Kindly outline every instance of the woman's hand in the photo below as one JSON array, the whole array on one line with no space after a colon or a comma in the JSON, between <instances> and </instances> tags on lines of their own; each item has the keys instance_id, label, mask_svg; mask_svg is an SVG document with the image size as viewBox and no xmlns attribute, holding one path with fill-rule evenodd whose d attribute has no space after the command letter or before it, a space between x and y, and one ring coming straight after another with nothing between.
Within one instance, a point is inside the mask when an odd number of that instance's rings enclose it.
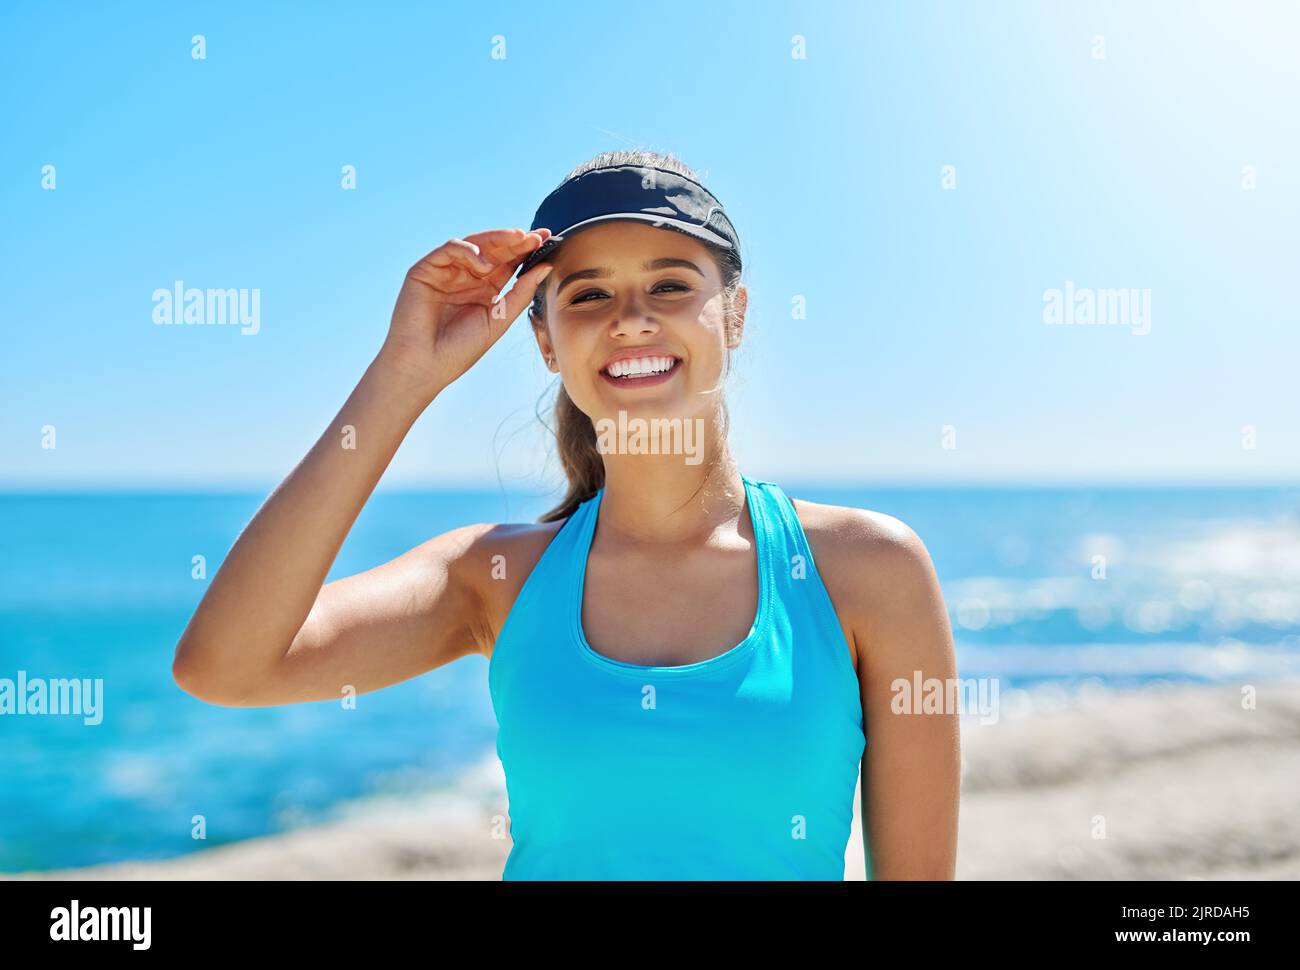
<instances>
[{"instance_id":1,"label":"woman's hand","mask_svg":"<svg viewBox=\"0 0 1300 970\"><path fill-rule=\"evenodd\" d=\"M497 295L521 262L551 235L547 228L530 232L517 228L491 230L447 241L415 264L408 272L396 302L388 335L379 356L428 402L471 367L533 300L537 285L549 274L552 264L542 263L523 274L499 301Z\"/></svg>"}]
</instances>

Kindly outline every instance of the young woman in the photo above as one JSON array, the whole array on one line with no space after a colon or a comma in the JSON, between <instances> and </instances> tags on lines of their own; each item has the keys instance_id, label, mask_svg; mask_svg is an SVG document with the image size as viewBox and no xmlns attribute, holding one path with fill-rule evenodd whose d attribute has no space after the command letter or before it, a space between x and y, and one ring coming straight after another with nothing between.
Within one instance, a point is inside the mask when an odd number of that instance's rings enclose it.
<instances>
[{"instance_id":1,"label":"young woman","mask_svg":"<svg viewBox=\"0 0 1300 970\"><path fill-rule=\"evenodd\" d=\"M173 675L186 691L213 704L253 706L333 699L398 683L476 651L485 656L508 792L512 842L505 879L841 879L860 766L868 879L954 878L961 759L957 712L923 713L902 702L898 684L957 676L947 615L928 552L911 528L887 514L789 499L777 484L744 476L728 452L722 381L743 332L746 305L737 235L719 202L679 160L647 152L606 153L578 168L542 203L532 230L499 229L450 240L414 264L401 287L386 340L335 420L239 536L178 644ZM438 535L381 567L322 585L348 531L413 422L493 344L526 307L545 366L559 376L556 436L569 490L560 505L535 524L472 524ZM344 426L355 428L354 449L339 446Z\"/></svg>"}]
</instances>

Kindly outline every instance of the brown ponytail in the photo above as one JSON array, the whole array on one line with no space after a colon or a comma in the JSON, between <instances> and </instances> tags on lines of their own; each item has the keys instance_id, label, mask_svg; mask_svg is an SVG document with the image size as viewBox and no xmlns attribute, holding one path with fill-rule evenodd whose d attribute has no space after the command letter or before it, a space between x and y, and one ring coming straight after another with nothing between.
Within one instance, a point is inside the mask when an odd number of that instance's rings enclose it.
<instances>
[{"instance_id":1,"label":"brown ponytail","mask_svg":"<svg viewBox=\"0 0 1300 970\"><path fill-rule=\"evenodd\" d=\"M604 483L605 468L597 446L596 433L591 419L574 404L561 382L554 404L556 447L569 484L567 493L560 505L543 515L538 521L546 522L564 519L571 515L581 503L592 497Z\"/></svg>"}]
</instances>

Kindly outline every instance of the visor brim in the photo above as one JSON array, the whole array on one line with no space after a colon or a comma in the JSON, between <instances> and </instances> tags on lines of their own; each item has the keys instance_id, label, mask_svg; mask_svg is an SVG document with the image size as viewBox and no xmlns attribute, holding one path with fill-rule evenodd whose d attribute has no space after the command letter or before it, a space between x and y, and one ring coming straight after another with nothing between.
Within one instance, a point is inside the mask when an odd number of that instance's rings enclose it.
<instances>
[{"instance_id":1,"label":"visor brim","mask_svg":"<svg viewBox=\"0 0 1300 970\"><path fill-rule=\"evenodd\" d=\"M553 256L554 252L566 239L591 226L610 221L635 221L649 223L655 227L680 232L721 249L728 250L733 248L731 241L702 225L651 213L616 213L594 217L571 226L550 237L536 250L523 260L518 268L516 276L521 276L539 263Z\"/></svg>"}]
</instances>

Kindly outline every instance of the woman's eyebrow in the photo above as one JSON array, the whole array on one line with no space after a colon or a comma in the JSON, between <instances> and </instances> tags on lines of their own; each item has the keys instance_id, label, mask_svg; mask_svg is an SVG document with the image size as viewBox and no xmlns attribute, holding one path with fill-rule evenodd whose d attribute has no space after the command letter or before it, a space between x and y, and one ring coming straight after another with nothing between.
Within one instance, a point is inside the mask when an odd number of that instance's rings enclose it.
<instances>
[{"instance_id":1,"label":"woman's eyebrow","mask_svg":"<svg viewBox=\"0 0 1300 970\"><path fill-rule=\"evenodd\" d=\"M577 271L565 277L561 282L556 292L557 298L570 283L580 280L605 277L612 275L612 270L607 267L598 267Z\"/></svg>"},{"instance_id":2,"label":"woman's eyebrow","mask_svg":"<svg viewBox=\"0 0 1300 970\"><path fill-rule=\"evenodd\" d=\"M646 271L652 271L663 268L676 267L688 268L694 271L702 277L705 275L696 264L689 260L682 258L665 257L646 262L642 268Z\"/></svg>"},{"instance_id":3,"label":"woman's eyebrow","mask_svg":"<svg viewBox=\"0 0 1300 970\"><path fill-rule=\"evenodd\" d=\"M692 261L677 257L663 257L645 262L642 266L643 270L649 272L660 269L676 267L689 269L704 277L703 271ZM561 282L556 292L557 297L568 284L584 279L593 279L611 276L614 271L609 267L595 267L577 271L566 276Z\"/></svg>"}]
</instances>

